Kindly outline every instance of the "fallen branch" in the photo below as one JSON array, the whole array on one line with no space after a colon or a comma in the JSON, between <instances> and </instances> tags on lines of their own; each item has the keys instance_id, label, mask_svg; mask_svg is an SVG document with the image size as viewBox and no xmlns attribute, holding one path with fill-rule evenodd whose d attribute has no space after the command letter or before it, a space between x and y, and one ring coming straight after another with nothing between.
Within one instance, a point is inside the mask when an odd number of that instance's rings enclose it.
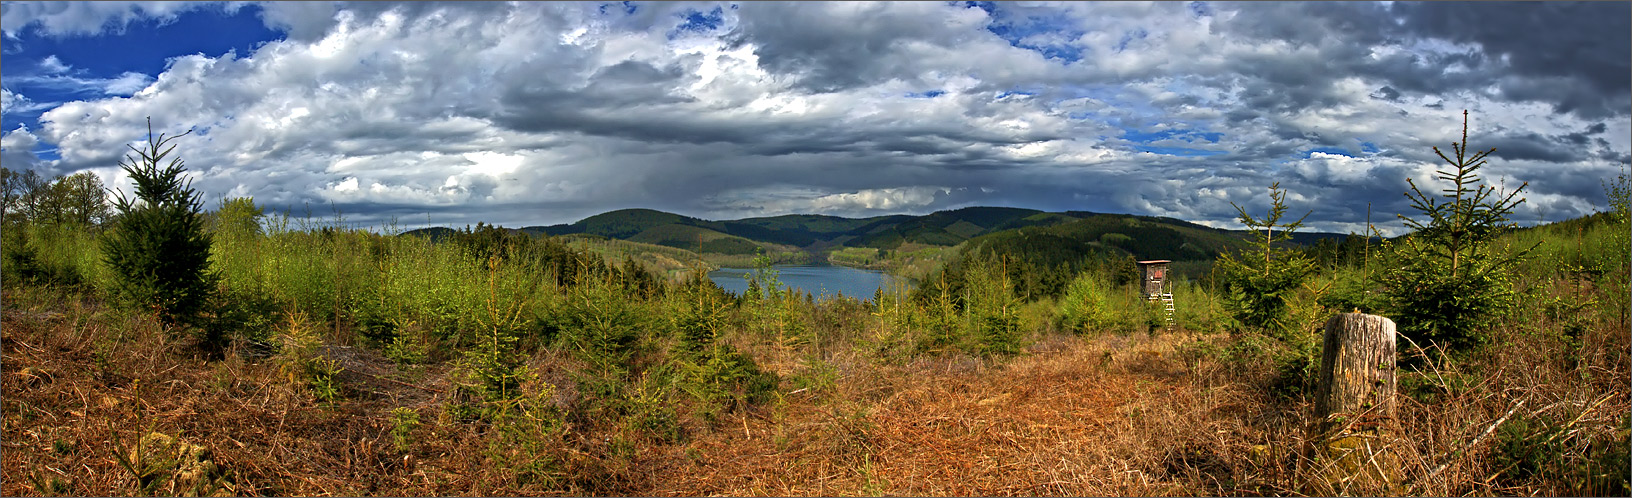
<instances>
[{"instance_id":1,"label":"fallen branch","mask_svg":"<svg viewBox=\"0 0 1632 498\"><path fill-rule=\"evenodd\" d=\"M1501 425L1507 421L1515 412L1527 402L1528 397L1520 400L1503 415L1483 431L1483 432L1462 448L1454 452L1444 461L1419 479L1412 480L1413 483L1431 478L1447 468L1455 458L1470 449L1476 446L1496 430Z\"/></svg>"},{"instance_id":2,"label":"fallen branch","mask_svg":"<svg viewBox=\"0 0 1632 498\"><path fill-rule=\"evenodd\" d=\"M1590 413L1603 403L1614 397L1613 393L1595 402L1568 423L1561 427L1548 438L1543 444L1550 443L1560 436L1564 434L1572 428Z\"/></svg>"}]
</instances>

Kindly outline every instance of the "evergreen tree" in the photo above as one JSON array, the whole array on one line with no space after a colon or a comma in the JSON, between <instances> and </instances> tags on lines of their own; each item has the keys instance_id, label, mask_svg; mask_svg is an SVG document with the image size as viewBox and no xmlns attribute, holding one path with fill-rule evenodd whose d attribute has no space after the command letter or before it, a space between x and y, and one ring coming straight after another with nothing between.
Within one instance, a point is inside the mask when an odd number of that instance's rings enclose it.
<instances>
[{"instance_id":1,"label":"evergreen tree","mask_svg":"<svg viewBox=\"0 0 1632 498\"><path fill-rule=\"evenodd\" d=\"M115 294L131 304L152 309L164 325L198 325L201 311L218 278L208 270L211 240L205 229L201 197L183 177L184 167L180 158L173 158L161 168L161 162L175 150L172 141L189 133L169 137L152 135L150 117L148 141L145 150L130 146L135 155L128 155L119 164L130 176L135 186L135 200L119 192L115 204L118 214L109 233L102 240L105 261L115 276ZM204 339L207 346L220 346L219 331L207 330Z\"/></svg>"},{"instance_id":2,"label":"evergreen tree","mask_svg":"<svg viewBox=\"0 0 1632 498\"><path fill-rule=\"evenodd\" d=\"M1285 193L1276 182L1270 188L1272 205L1265 218L1261 220L1250 215L1240 206L1236 206L1241 222L1254 231L1253 252L1239 255L1225 254L1218 261L1218 269L1223 277L1227 296L1227 306L1238 322L1249 327L1281 335L1290 327L1284 322L1287 314L1286 297L1305 281L1315 268L1313 261L1302 253L1275 247L1274 242L1291 240L1293 232L1302 226L1303 218L1291 223L1279 223L1287 208L1284 203ZM1277 235L1275 228L1282 229Z\"/></svg>"},{"instance_id":3,"label":"evergreen tree","mask_svg":"<svg viewBox=\"0 0 1632 498\"><path fill-rule=\"evenodd\" d=\"M1495 188L1481 184L1477 173L1495 149L1468 155L1467 114L1465 110L1462 142L1453 142L1454 161L1435 146L1434 150L1452 169L1436 171L1436 178L1450 183L1437 199L1424 193L1408 178L1412 191L1405 194L1427 219L1421 220L1399 215L1414 232L1403 240L1399 261L1380 277L1402 333L1417 339L1438 340L1454 350L1480 345L1488 339L1479 332L1515 306L1517 300L1511 285L1513 268L1525 250L1508 257L1498 254L1491 244L1502 231L1513 226L1507 217L1525 199L1516 197L1525 189L1527 182L1504 196Z\"/></svg>"},{"instance_id":4,"label":"evergreen tree","mask_svg":"<svg viewBox=\"0 0 1632 498\"><path fill-rule=\"evenodd\" d=\"M1013 293L1014 288L1007 271L1012 262L1007 256L1000 256L994 253L987 253L970 261L965 277L967 281L964 290L964 309L972 350L986 356L1016 354L1022 350L1018 310L1020 303Z\"/></svg>"}]
</instances>

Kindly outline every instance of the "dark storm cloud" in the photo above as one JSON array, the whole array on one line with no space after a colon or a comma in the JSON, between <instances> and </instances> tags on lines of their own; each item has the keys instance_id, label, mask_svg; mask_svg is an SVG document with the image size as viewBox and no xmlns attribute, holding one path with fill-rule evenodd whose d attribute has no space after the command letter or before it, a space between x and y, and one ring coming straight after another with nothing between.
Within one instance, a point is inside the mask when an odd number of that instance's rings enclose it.
<instances>
[{"instance_id":1,"label":"dark storm cloud","mask_svg":"<svg viewBox=\"0 0 1632 498\"><path fill-rule=\"evenodd\" d=\"M1399 102L1400 93L1389 86L1383 86L1371 95L1372 98L1393 102Z\"/></svg>"},{"instance_id":2,"label":"dark storm cloud","mask_svg":"<svg viewBox=\"0 0 1632 498\"><path fill-rule=\"evenodd\" d=\"M1328 104L1316 88L1328 80L1360 74L1381 78L1394 93L1379 92L1381 99L1407 92L1420 95L1499 87L1493 97L1514 101L1537 101L1551 103L1558 113L1576 112L1589 119L1625 114L1632 101L1628 96L1632 83L1632 45L1626 35L1632 10L1627 2L1508 2L1504 3L1396 2L1390 9L1369 2L1235 3L1241 13L1220 27L1226 33L1317 48L1319 56L1297 61L1273 57L1250 61L1243 71L1275 89L1251 93L1257 104L1292 110ZM1429 40L1477 45L1475 51L1440 53L1401 53L1372 57L1371 48L1382 45L1419 42ZM1464 70L1448 72L1454 66Z\"/></svg>"},{"instance_id":3,"label":"dark storm cloud","mask_svg":"<svg viewBox=\"0 0 1632 498\"><path fill-rule=\"evenodd\" d=\"M1419 36L1431 36L1457 42L1480 44L1488 56L1504 59L1511 75L1545 81L1580 82L1552 85L1552 92L1503 89L1515 99L1542 100L1553 104L1557 112L1576 112L1588 118L1624 115L1630 102L1627 96L1632 87L1632 40L1627 34L1632 18L1632 2L1516 2L1499 4L1455 2L1395 2L1392 10L1404 19L1403 26Z\"/></svg>"},{"instance_id":4,"label":"dark storm cloud","mask_svg":"<svg viewBox=\"0 0 1632 498\"><path fill-rule=\"evenodd\" d=\"M1239 11L1237 15L1222 26L1226 33L1262 39L1282 40L1298 45L1323 45L1335 40L1361 46L1369 46L1389 41L1402 32L1391 20L1387 8L1372 2L1221 2L1217 4Z\"/></svg>"},{"instance_id":5,"label":"dark storm cloud","mask_svg":"<svg viewBox=\"0 0 1632 498\"><path fill-rule=\"evenodd\" d=\"M580 131L586 133L649 140L701 143L739 140L738 130L703 122L677 123L655 118L653 111L661 113L677 104L695 102L693 98L671 91L674 86L686 79L686 71L677 64L661 69L646 62L627 60L596 71L582 84L565 81L540 80L534 71L515 71L501 79L504 89L500 99L500 110L490 117L512 129L523 131ZM669 119L686 117L670 115Z\"/></svg>"},{"instance_id":6,"label":"dark storm cloud","mask_svg":"<svg viewBox=\"0 0 1632 498\"><path fill-rule=\"evenodd\" d=\"M1387 9L1372 3L1333 2L1249 2L1229 5L1241 9L1235 17L1221 24L1220 30L1226 34L1269 42L1284 42L1303 52L1293 58L1267 53L1244 57L1245 66L1237 69L1247 83L1260 86L1248 89L1254 105L1272 105L1281 110L1296 110L1314 106L1330 106L1332 97L1324 90L1334 80L1360 74L1377 77L1388 83L1378 91L1382 98L1392 100L1399 97L1402 91L1438 92L1460 83L1461 77L1445 75L1441 69L1451 64L1479 59L1477 54L1433 55L1425 58L1422 54L1405 52L1372 57L1373 48L1380 45L1401 43L1407 33L1397 26Z\"/></svg>"},{"instance_id":7,"label":"dark storm cloud","mask_svg":"<svg viewBox=\"0 0 1632 498\"><path fill-rule=\"evenodd\" d=\"M1591 140L1586 133L1577 132L1563 135L1563 139L1569 143L1576 146L1586 146L1591 144Z\"/></svg>"},{"instance_id":8,"label":"dark storm cloud","mask_svg":"<svg viewBox=\"0 0 1632 498\"><path fill-rule=\"evenodd\" d=\"M1490 156L1510 160L1536 160L1555 163L1576 162L1586 158L1582 150L1565 143L1557 138L1551 138L1532 133L1517 133L1480 140L1475 146L1483 148L1493 147L1497 149Z\"/></svg>"},{"instance_id":9,"label":"dark storm cloud","mask_svg":"<svg viewBox=\"0 0 1632 498\"><path fill-rule=\"evenodd\" d=\"M957 51L959 44L986 33L981 25L960 26L950 21L949 17L973 18L979 10L951 11L930 3L880 4L797 2L768 2L739 10L737 27L726 36L736 44L752 43L761 66L773 73L793 76L799 87L813 92L831 92L873 84L893 78L914 79L920 75L909 51L919 44Z\"/></svg>"}]
</instances>

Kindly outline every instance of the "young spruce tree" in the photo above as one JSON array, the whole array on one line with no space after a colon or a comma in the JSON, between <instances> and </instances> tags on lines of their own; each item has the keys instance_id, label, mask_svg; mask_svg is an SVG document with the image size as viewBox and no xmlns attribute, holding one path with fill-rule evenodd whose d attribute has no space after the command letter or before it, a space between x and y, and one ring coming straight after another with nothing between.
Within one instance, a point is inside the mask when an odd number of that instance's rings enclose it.
<instances>
[{"instance_id":1,"label":"young spruce tree","mask_svg":"<svg viewBox=\"0 0 1632 498\"><path fill-rule=\"evenodd\" d=\"M1285 321L1288 311L1286 297L1305 281L1315 268L1312 260L1300 253L1275 247L1275 242L1292 240L1291 234L1302 226L1303 218L1290 223L1279 222L1287 209L1284 201L1286 193L1276 182L1270 186L1271 207L1265 218L1260 220L1250 215L1240 206L1232 204L1238 211L1240 221L1254 231L1252 251L1237 255L1225 254L1216 262L1227 291L1227 303L1229 310L1237 321L1250 328L1265 331L1281 339L1291 327Z\"/></svg>"},{"instance_id":2,"label":"young spruce tree","mask_svg":"<svg viewBox=\"0 0 1632 498\"><path fill-rule=\"evenodd\" d=\"M208 270L211 238L205 229L201 197L183 176L183 161L174 157L161 168L161 163L175 150L172 141L189 133L168 137L162 134L153 137L150 117L148 141L145 150L130 146L135 155L128 155L119 164L130 176L135 186L135 200L119 192L115 204L118 214L102 241L105 262L115 275L114 293L133 305L152 309L166 326L197 326L203 308L218 278ZM216 331L205 330L205 346L219 346L221 338Z\"/></svg>"},{"instance_id":3,"label":"young spruce tree","mask_svg":"<svg viewBox=\"0 0 1632 498\"><path fill-rule=\"evenodd\" d=\"M1435 171L1437 178L1450 184L1437 198L1425 194L1408 178L1412 191L1405 194L1426 221L1399 215L1413 233L1403 239L1398 261L1380 277L1402 334L1419 340L1434 340L1454 350L1470 349L1488 341L1483 331L1517 304L1512 285L1514 267L1525 251L1507 257L1495 250L1492 243L1503 231L1513 226L1508 217L1524 199L1518 197L1528 182L1503 196L1497 189L1480 183L1478 172L1495 148L1470 155L1467 140L1467 114L1465 110L1462 142L1453 142L1454 160L1435 147L1435 151L1452 169Z\"/></svg>"}]
</instances>

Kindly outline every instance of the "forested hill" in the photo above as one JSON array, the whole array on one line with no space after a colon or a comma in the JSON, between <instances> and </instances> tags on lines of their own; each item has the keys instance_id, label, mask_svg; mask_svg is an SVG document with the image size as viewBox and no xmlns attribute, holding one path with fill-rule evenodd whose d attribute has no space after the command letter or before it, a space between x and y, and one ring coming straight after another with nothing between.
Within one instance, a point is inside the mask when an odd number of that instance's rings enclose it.
<instances>
[{"instance_id":1,"label":"forested hill","mask_svg":"<svg viewBox=\"0 0 1632 498\"><path fill-rule=\"evenodd\" d=\"M921 215L892 215L857 219L823 215L790 215L714 221L649 209L625 209L595 215L574 223L520 228L522 232L554 236L580 234L677 248L701 254L744 255L763 250L769 252L804 251L822 259L820 254L843 250L879 253L965 245L965 250L1014 252L1030 249L1078 254L1091 248L1123 252L1142 259L1167 259L1177 261L1211 260L1223 252L1245 246L1247 232L1217 229L1173 218L1073 211L1053 212L1007 207L970 207ZM1345 234L1299 232L1293 242L1309 245L1323 239L1343 239ZM447 228L426 228L409 233L445 235Z\"/></svg>"}]
</instances>

